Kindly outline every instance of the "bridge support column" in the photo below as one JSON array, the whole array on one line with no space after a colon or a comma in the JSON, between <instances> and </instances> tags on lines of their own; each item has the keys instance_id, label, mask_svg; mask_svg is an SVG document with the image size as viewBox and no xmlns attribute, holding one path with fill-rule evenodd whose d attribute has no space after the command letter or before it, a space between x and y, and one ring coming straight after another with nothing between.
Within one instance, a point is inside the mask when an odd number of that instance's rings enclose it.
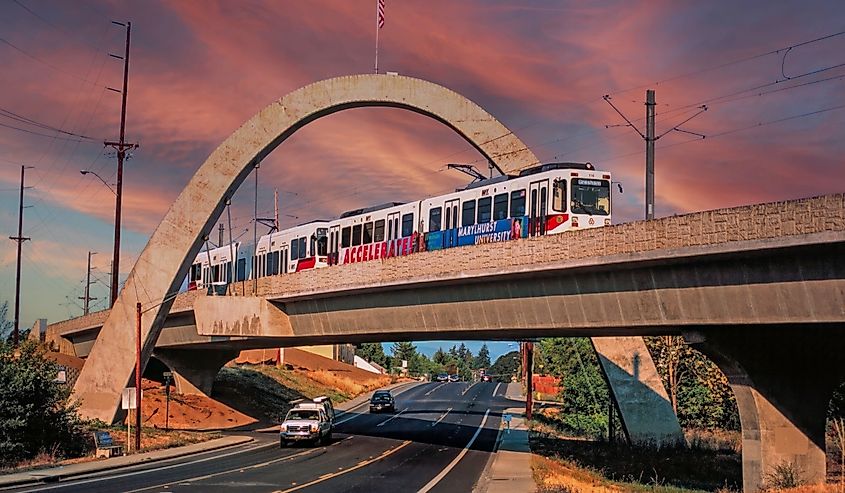
<instances>
[{"instance_id":1,"label":"bridge support column","mask_svg":"<svg viewBox=\"0 0 845 493\"><path fill-rule=\"evenodd\" d=\"M771 328L765 329L734 327L709 328L701 332L683 333L686 340L713 360L726 375L735 394L739 410L742 429L743 492L756 492L767 487L771 474L779 467L788 467L797 472L801 480L809 484L824 483L826 474L825 451L826 411L833 392L845 376L845 338L840 327L829 326L821 328Z\"/></svg>"},{"instance_id":2,"label":"bridge support column","mask_svg":"<svg viewBox=\"0 0 845 493\"><path fill-rule=\"evenodd\" d=\"M628 438L632 444L663 447L684 444L685 438L660 376L642 337L593 337L591 340L621 416L622 424Z\"/></svg>"},{"instance_id":3,"label":"bridge support column","mask_svg":"<svg viewBox=\"0 0 845 493\"><path fill-rule=\"evenodd\" d=\"M157 349L154 355L169 367L173 374L177 392L181 394L198 395L211 395L214 380L219 371L225 364L238 356L239 351L227 349L201 349L193 350L171 349Z\"/></svg>"}]
</instances>

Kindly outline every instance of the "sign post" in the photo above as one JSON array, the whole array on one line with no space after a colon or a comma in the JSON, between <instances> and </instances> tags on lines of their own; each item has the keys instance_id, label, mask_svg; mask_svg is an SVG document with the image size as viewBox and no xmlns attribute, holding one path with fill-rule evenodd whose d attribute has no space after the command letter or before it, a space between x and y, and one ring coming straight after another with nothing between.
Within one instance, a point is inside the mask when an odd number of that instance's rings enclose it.
<instances>
[{"instance_id":1,"label":"sign post","mask_svg":"<svg viewBox=\"0 0 845 493\"><path fill-rule=\"evenodd\" d=\"M133 387L123 388L122 394L121 407L124 410L132 410L137 408L136 389ZM127 452L131 450L131 413L127 413L127 433L126 448Z\"/></svg>"},{"instance_id":2,"label":"sign post","mask_svg":"<svg viewBox=\"0 0 845 493\"><path fill-rule=\"evenodd\" d=\"M172 372L163 372L163 376L165 380L166 404L165 427L166 431L169 431L169 411L170 389L170 383L172 376Z\"/></svg>"}]
</instances>

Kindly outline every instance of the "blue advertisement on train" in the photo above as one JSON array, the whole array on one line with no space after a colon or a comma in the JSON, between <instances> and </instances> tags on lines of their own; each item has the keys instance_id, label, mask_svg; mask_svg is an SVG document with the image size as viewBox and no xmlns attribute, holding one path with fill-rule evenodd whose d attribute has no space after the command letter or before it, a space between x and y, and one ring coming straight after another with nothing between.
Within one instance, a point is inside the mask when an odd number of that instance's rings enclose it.
<instances>
[{"instance_id":1,"label":"blue advertisement on train","mask_svg":"<svg viewBox=\"0 0 845 493\"><path fill-rule=\"evenodd\" d=\"M475 224L437 232L431 232L426 235L426 246L428 250L435 250L454 247L506 241L519 238L527 237L528 227L528 221L527 217L510 218L486 223Z\"/></svg>"}]
</instances>

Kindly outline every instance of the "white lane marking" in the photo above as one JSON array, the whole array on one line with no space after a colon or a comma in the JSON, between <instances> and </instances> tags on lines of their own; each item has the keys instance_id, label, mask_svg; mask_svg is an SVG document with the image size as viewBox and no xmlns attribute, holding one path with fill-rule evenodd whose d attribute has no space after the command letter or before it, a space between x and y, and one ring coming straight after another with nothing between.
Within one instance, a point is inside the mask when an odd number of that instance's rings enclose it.
<instances>
[{"instance_id":1,"label":"white lane marking","mask_svg":"<svg viewBox=\"0 0 845 493\"><path fill-rule=\"evenodd\" d=\"M490 409L487 410L481 423L473 436L464 448L441 472L422 488L417 493L426 493L432 489L453 469L468 452L470 447L471 447L485 425L489 415Z\"/></svg>"},{"instance_id":2,"label":"white lane marking","mask_svg":"<svg viewBox=\"0 0 845 493\"><path fill-rule=\"evenodd\" d=\"M254 451L265 448L270 448L278 445L274 443L269 443L250 447L246 447L242 450L238 450L220 455L214 455L201 459L185 462L180 462L175 464L132 472L114 475L105 476L82 480L75 480L72 478L68 478L66 483L49 487L40 485L34 489L24 491L44 491L67 487L68 484L77 485L111 480L119 478L135 476L141 474L145 474L204 462L242 453ZM151 462L147 462L140 465L152 464ZM166 459L167 460L173 460L178 458ZM123 466L127 468L132 466Z\"/></svg>"},{"instance_id":3,"label":"white lane marking","mask_svg":"<svg viewBox=\"0 0 845 493\"><path fill-rule=\"evenodd\" d=\"M361 468L395 453L413 442L409 440L396 447L387 450L380 455L370 459L363 461L348 469L342 469L338 472L325 474L310 482L283 490L278 490L274 493L288 493L306 488L335 477L343 475Z\"/></svg>"},{"instance_id":4,"label":"white lane marking","mask_svg":"<svg viewBox=\"0 0 845 493\"><path fill-rule=\"evenodd\" d=\"M500 383L498 383L496 387L495 387L493 391L492 396L495 397L501 385L501 381Z\"/></svg>"},{"instance_id":5,"label":"white lane marking","mask_svg":"<svg viewBox=\"0 0 845 493\"><path fill-rule=\"evenodd\" d=\"M192 486L197 486L189 484L190 483L205 480L218 476L228 474L239 471L243 472L247 470L256 469L280 462L284 462L295 458L314 453L321 449L311 449L291 455L244 467L235 468L220 472L213 473L206 475L180 480L179 485ZM172 481L154 486L146 487L134 490L127 491L124 493L134 493L167 486L173 484Z\"/></svg>"},{"instance_id":6,"label":"white lane marking","mask_svg":"<svg viewBox=\"0 0 845 493\"><path fill-rule=\"evenodd\" d=\"M474 383L472 384L470 384L467 388L462 391L461 395L463 396L476 384Z\"/></svg>"},{"instance_id":7,"label":"white lane marking","mask_svg":"<svg viewBox=\"0 0 845 493\"><path fill-rule=\"evenodd\" d=\"M384 421L378 424L377 427L381 427L385 425L387 423L397 418L402 414L410 409L406 407L401 411L400 412L395 414L391 417Z\"/></svg>"},{"instance_id":8,"label":"white lane marking","mask_svg":"<svg viewBox=\"0 0 845 493\"><path fill-rule=\"evenodd\" d=\"M438 420L430 425L433 427L440 423L449 413L453 408L449 407L446 412L440 416Z\"/></svg>"},{"instance_id":9,"label":"white lane marking","mask_svg":"<svg viewBox=\"0 0 845 493\"><path fill-rule=\"evenodd\" d=\"M446 382L444 382L439 385L436 386L432 389L424 394L425 396L429 396L430 395L435 391L446 384Z\"/></svg>"}]
</instances>

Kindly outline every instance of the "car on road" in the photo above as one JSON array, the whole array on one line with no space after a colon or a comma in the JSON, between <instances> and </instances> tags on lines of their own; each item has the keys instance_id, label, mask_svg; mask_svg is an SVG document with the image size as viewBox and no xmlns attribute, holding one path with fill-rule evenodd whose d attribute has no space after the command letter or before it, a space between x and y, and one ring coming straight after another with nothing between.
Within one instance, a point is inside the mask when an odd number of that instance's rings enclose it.
<instances>
[{"instance_id":1,"label":"car on road","mask_svg":"<svg viewBox=\"0 0 845 493\"><path fill-rule=\"evenodd\" d=\"M435 381L440 382L445 382L449 381L449 375L446 373L441 373L436 375L435 380Z\"/></svg>"},{"instance_id":2,"label":"car on road","mask_svg":"<svg viewBox=\"0 0 845 493\"><path fill-rule=\"evenodd\" d=\"M374 392L370 400L369 408L371 413L379 412L388 410L395 413L395 399L389 390L379 390Z\"/></svg>"},{"instance_id":3,"label":"car on road","mask_svg":"<svg viewBox=\"0 0 845 493\"><path fill-rule=\"evenodd\" d=\"M332 423L325 411L321 408L301 407L297 406L290 410L287 414L281 426L280 435L280 446L283 448L292 442L301 441L310 441L316 444L322 444L330 442L332 437Z\"/></svg>"},{"instance_id":4,"label":"car on road","mask_svg":"<svg viewBox=\"0 0 845 493\"><path fill-rule=\"evenodd\" d=\"M483 375L482 380L484 382L492 382L492 377L489 375L485 375L487 374Z\"/></svg>"},{"instance_id":5,"label":"car on road","mask_svg":"<svg viewBox=\"0 0 845 493\"><path fill-rule=\"evenodd\" d=\"M456 374L449 374L448 377L448 381L451 382L459 382L460 380L460 376Z\"/></svg>"}]
</instances>

